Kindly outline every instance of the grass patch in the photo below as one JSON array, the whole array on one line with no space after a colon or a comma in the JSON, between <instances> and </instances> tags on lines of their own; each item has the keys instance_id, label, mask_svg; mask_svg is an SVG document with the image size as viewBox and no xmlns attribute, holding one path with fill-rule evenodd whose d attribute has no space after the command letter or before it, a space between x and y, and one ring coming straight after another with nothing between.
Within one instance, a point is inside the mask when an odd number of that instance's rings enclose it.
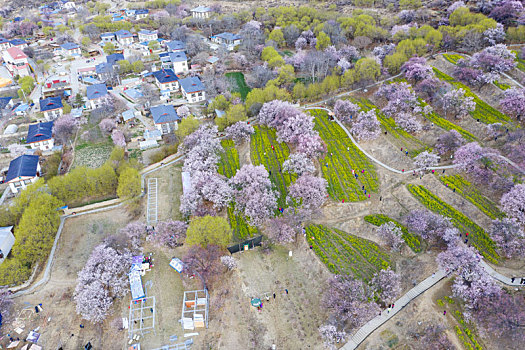
<instances>
[{"instance_id":1,"label":"grass patch","mask_svg":"<svg viewBox=\"0 0 525 350\"><path fill-rule=\"evenodd\" d=\"M370 241L344 232L336 229L331 229L321 225L311 225L306 228L307 240L315 252L332 273L339 274L349 274L364 281L369 281L374 275L382 269L386 269L390 264L390 258L378 245Z\"/></svg>"},{"instance_id":2,"label":"grass patch","mask_svg":"<svg viewBox=\"0 0 525 350\"><path fill-rule=\"evenodd\" d=\"M500 219L506 216L493 201L482 195L478 189L460 175L451 175L449 176L444 176L438 177L443 184L448 184L449 189L455 189L458 194L459 194L470 202L492 219Z\"/></svg>"},{"instance_id":3,"label":"grass patch","mask_svg":"<svg viewBox=\"0 0 525 350\"><path fill-rule=\"evenodd\" d=\"M287 207L286 201L287 191L287 187L295 180L296 176L292 174L286 173L281 171L283 162L288 158L289 153L289 149L286 143L278 143L275 130L262 126L254 126L255 132L251 137L250 154L253 165L264 165L269 172L271 181L279 193L278 202L278 207Z\"/></svg>"},{"instance_id":4,"label":"grass patch","mask_svg":"<svg viewBox=\"0 0 525 350\"><path fill-rule=\"evenodd\" d=\"M434 72L438 78L449 83L457 88L461 88L465 90L467 96L473 97L473 99L476 104L475 110L470 113L473 118L487 124L499 123L506 124L511 124L511 119L507 116L479 98L478 96L471 91L469 87L464 84L457 81L452 77L448 75L433 67Z\"/></svg>"},{"instance_id":5,"label":"grass patch","mask_svg":"<svg viewBox=\"0 0 525 350\"><path fill-rule=\"evenodd\" d=\"M324 157L320 158L322 174L328 183L328 192L331 197L339 201L356 201L365 200L367 197L362 189L363 185L368 191L376 192L378 188L377 174L373 165L365 155L358 149L345 132L337 123L329 121L327 112L323 110L314 110L309 112L315 117L315 130L317 130L327 147L327 151ZM352 168L358 175L357 180L352 172ZM364 174L360 170L365 170Z\"/></svg>"},{"instance_id":6,"label":"grass patch","mask_svg":"<svg viewBox=\"0 0 525 350\"><path fill-rule=\"evenodd\" d=\"M240 168L238 153L233 141L224 139L225 140L221 140L221 144L224 149L221 155L218 171L221 174L229 178L233 177ZM234 240L240 241L253 236L258 232L257 228L249 225L243 215L235 214L233 204L227 210L229 222L234 234Z\"/></svg>"},{"instance_id":7,"label":"grass patch","mask_svg":"<svg viewBox=\"0 0 525 350\"><path fill-rule=\"evenodd\" d=\"M421 242L418 236L410 233L406 227L397 221L385 215L381 214L376 214L372 215L368 215L364 217L365 221L372 224L376 226L380 226L385 223L389 222L393 222L396 226L400 228L402 232L402 237L410 248L415 252L421 252Z\"/></svg>"},{"instance_id":8,"label":"grass patch","mask_svg":"<svg viewBox=\"0 0 525 350\"><path fill-rule=\"evenodd\" d=\"M494 85L496 86L502 90L505 90L503 91L510 89L511 87L510 85L502 83L497 82L499 81L494 81Z\"/></svg>"},{"instance_id":9,"label":"grass patch","mask_svg":"<svg viewBox=\"0 0 525 350\"><path fill-rule=\"evenodd\" d=\"M430 210L436 213L450 218L453 225L463 233L469 232L469 240L474 247L478 249L481 254L488 260L494 263L498 262L499 256L495 249L495 244L486 232L478 225L465 215L442 200L423 186L419 185L408 184L407 187L410 193L426 207Z\"/></svg>"},{"instance_id":10,"label":"grass patch","mask_svg":"<svg viewBox=\"0 0 525 350\"><path fill-rule=\"evenodd\" d=\"M102 143L93 144L87 143L81 144L75 147L75 155L74 159L73 168L84 166L91 168L97 168L103 165L109 157L113 148L112 142L107 141Z\"/></svg>"},{"instance_id":11,"label":"grass patch","mask_svg":"<svg viewBox=\"0 0 525 350\"><path fill-rule=\"evenodd\" d=\"M365 111L368 111L372 109L376 109L376 115L381 124L383 130L386 131L396 139L398 139L402 141L405 147L404 148L410 149L409 154L412 158L413 157L425 150L432 151L429 147L417 138L412 135L396 125L394 118L389 117L380 111L380 109L369 100L365 98L357 100L352 101L360 106L359 107Z\"/></svg>"},{"instance_id":12,"label":"grass patch","mask_svg":"<svg viewBox=\"0 0 525 350\"><path fill-rule=\"evenodd\" d=\"M226 77L232 82L233 82L232 92L237 92L241 94L242 101L243 100L245 100L247 95L251 90L251 88L246 84L244 74L241 72L230 72L225 74Z\"/></svg>"}]
</instances>

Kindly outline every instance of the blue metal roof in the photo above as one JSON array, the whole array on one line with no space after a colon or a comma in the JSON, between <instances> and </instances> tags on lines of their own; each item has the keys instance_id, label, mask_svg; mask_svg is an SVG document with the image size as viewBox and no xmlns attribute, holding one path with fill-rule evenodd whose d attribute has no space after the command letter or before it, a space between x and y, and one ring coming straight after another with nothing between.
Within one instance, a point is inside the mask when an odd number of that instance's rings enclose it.
<instances>
[{"instance_id":1,"label":"blue metal roof","mask_svg":"<svg viewBox=\"0 0 525 350\"><path fill-rule=\"evenodd\" d=\"M157 34L157 31L153 31L145 29L143 29L139 31L138 34L149 35Z\"/></svg>"},{"instance_id":2,"label":"blue metal roof","mask_svg":"<svg viewBox=\"0 0 525 350\"><path fill-rule=\"evenodd\" d=\"M112 70L113 69L113 65L112 64L103 62L104 63L97 64L95 67L95 72L98 74L110 73Z\"/></svg>"},{"instance_id":3,"label":"blue metal roof","mask_svg":"<svg viewBox=\"0 0 525 350\"><path fill-rule=\"evenodd\" d=\"M81 47L78 44L70 42L67 42L59 46L62 46L60 47L66 50L70 50L75 49Z\"/></svg>"},{"instance_id":4,"label":"blue metal roof","mask_svg":"<svg viewBox=\"0 0 525 350\"><path fill-rule=\"evenodd\" d=\"M154 120L155 124L158 124L172 122L177 121L182 119L177 115L177 114L173 106L174 105L158 105L160 106L151 107L150 111Z\"/></svg>"},{"instance_id":5,"label":"blue metal roof","mask_svg":"<svg viewBox=\"0 0 525 350\"><path fill-rule=\"evenodd\" d=\"M147 9L139 9L135 10L135 15L142 14L148 14L149 12L149 10Z\"/></svg>"},{"instance_id":6,"label":"blue metal roof","mask_svg":"<svg viewBox=\"0 0 525 350\"><path fill-rule=\"evenodd\" d=\"M226 32L222 33L215 36L228 41L240 40L242 38L240 35L231 33L230 32Z\"/></svg>"},{"instance_id":7,"label":"blue metal roof","mask_svg":"<svg viewBox=\"0 0 525 350\"><path fill-rule=\"evenodd\" d=\"M178 80L182 88L187 93L191 93L205 90L205 87L198 77L194 76L196 77L189 77L182 79Z\"/></svg>"},{"instance_id":8,"label":"blue metal roof","mask_svg":"<svg viewBox=\"0 0 525 350\"><path fill-rule=\"evenodd\" d=\"M29 125L28 134L27 133L26 143L31 143L38 142L51 139L52 137L52 131L54 123L55 122L51 121L47 122Z\"/></svg>"},{"instance_id":9,"label":"blue metal roof","mask_svg":"<svg viewBox=\"0 0 525 350\"><path fill-rule=\"evenodd\" d=\"M184 51L186 48L186 44L183 42L178 40L175 40L168 42L166 45L169 51Z\"/></svg>"},{"instance_id":10,"label":"blue metal roof","mask_svg":"<svg viewBox=\"0 0 525 350\"><path fill-rule=\"evenodd\" d=\"M119 37L123 38L132 37L132 34L127 30L121 30L123 29L116 31L115 34L118 38Z\"/></svg>"},{"instance_id":11,"label":"blue metal roof","mask_svg":"<svg viewBox=\"0 0 525 350\"><path fill-rule=\"evenodd\" d=\"M23 44L27 44L28 43L24 40L20 39L14 39L9 42L14 46L23 45Z\"/></svg>"},{"instance_id":12,"label":"blue metal roof","mask_svg":"<svg viewBox=\"0 0 525 350\"><path fill-rule=\"evenodd\" d=\"M2 37L0 37L0 44L6 43L10 41Z\"/></svg>"},{"instance_id":13,"label":"blue metal roof","mask_svg":"<svg viewBox=\"0 0 525 350\"><path fill-rule=\"evenodd\" d=\"M21 104L17 106L14 110L15 114L17 112L24 112L31 107L29 105L24 103L25 104Z\"/></svg>"},{"instance_id":14,"label":"blue metal roof","mask_svg":"<svg viewBox=\"0 0 525 350\"><path fill-rule=\"evenodd\" d=\"M162 70L154 72L153 73L153 74L157 80L161 83L168 83L173 82L178 80L178 78L172 69L162 69Z\"/></svg>"},{"instance_id":15,"label":"blue metal roof","mask_svg":"<svg viewBox=\"0 0 525 350\"><path fill-rule=\"evenodd\" d=\"M180 52L170 52L169 55L171 62L182 62L187 61L187 57L185 53L182 51L178 51Z\"/></svg>"},{"instance_id":16,"label":"blue metal roof","mask_svg":"<svg viewBox=\"0 0 525 350\"><path fill-rule=\"evenodd\" d=\"M12 99L12 97L0 97L0 110L4 109L9 103Z\"/></svg>"},{"instance_id":17,"label":"blue metal roof","mask_svg":"<svg viewBox=\"0 0 525 350\"><path fill-rule=\"evenodd\" d=\"M108 93L106 85L103 83L99 83L101 84L96 84L88 86L87 89L87 96L88 100L91 100L103 97L107 95Z\"/></svg>"},{"instance_id":18,"label":"blue metal roof","mask_svg":"<svg viewBox=\"0 0 525 350\"><path fill-rule=\"evenodd\" d=\"M110 32L107 32L100 34L101 39L103 37L114 37L115 35L115 33Z\"/></svg>"},{"instance_id":19,"label":"blue metal roof","mask_svg":"<svg viewBox=\"0 0 525 350\"><path fill-rule=\"evenodd\" d=\"M210 12L211 10L211 8L203 6L199 6L191 10L191 12L201 12L199 13Z\"/></svg>"},{"instance_id":20,"label":"blue metal roof","mask_svg":"<svg viewBox=\"0 0 525 350\"><path fill-rule=\"evenodd\" d=\"M6 183L14 179L21 177L32 177L36 176L39 156L33 155L23 155L16 158L10 162L9 168L8 172L6 176Z\"/></svg>"},{"instance_id":21,"label":"blue metal roof","mask_svg":"<svg viewBox=\"0 0 525 350\"><path fill-rule=\"evenodd\" d=\"M124 93L129 97L132 99L136 99L142 97L143 97L143 93L140 91L134 88L130 88L124 91Z\"/></svg>"},{"instance_id":22,"label":"blue metal roof","mask_svg":"<svg viewBox=\"0 0 525 350\"><path fill-rule=\"evenodd\" d=\"M106 59L107 63L112 64L116 63L118 61L123 60L125 59L123 54L119 53L113 53L115 54L111 54L107 56L106 55Z\"/></svg>"},{"instance_id":23,"label":"blue metal roof","mask_svg":"<svg viewBox=\"0 0 525 350\"><path fill-rule=\"evenodd\" d=\"M40 105L40 109L42 113L43 112L60 108L64 107L60 98L61 97L49 97L39 101Z\"/></svg>"}]
</instances>

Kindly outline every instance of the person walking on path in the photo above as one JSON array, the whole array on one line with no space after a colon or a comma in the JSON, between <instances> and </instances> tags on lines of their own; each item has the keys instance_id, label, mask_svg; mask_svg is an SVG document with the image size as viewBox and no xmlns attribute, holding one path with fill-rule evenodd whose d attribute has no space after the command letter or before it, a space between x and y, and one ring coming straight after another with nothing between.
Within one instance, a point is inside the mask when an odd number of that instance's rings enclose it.
<instances>
[{"instance_id":1,"label":"person walking on path","mask_svg":"<svg viewBox=\"0 0 525 350\"><path fill-rule=\"evenodd\" d=\"M446 311L445 309L443 315L446 316Z\"/></svg>"},{"instance_id":2,"label":"person walking on path","mask_svg":"<svg viewBox=\"0 0 525 350\"><path fill-rule=\"evenodd\" d=\"M274 301L276 297L276 293L274 291L273 296Z\"/></svg>"}]
</instances>

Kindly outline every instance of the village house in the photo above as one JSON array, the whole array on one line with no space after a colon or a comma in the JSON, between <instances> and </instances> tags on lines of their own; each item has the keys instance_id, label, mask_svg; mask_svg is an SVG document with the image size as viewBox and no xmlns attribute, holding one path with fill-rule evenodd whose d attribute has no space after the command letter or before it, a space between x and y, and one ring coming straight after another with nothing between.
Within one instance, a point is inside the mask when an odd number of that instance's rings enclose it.
<instances>
[{"instance_id":1,"label":"village house","mask_svg":"<svg viewBox=\"0 0 525 350\"><path fill-rule=\"evenodd\" d=\"M156 30L155 31L151 31L146 29L143 29L138 32L138 38L139 42L144 42L144 41L148 42L150 41L157 40L158 38L158 34Z\"/></svg>"},{"instance_id":2,"label":"village house","mask_svg":"<svg viewBox=\"0 0 525 350\"><path fill-rule=\"evenodd\" d=\"M54 120L63 115L63 105L60 97L49 97L39 101L40 105L40 110L44 115L45 119L49 121Z\"/></svg>"},{"instance_id":3,"label":"village house","mask_svg":"<svg viewBox=\"0 0 525 350\"><path fill-rule=\"evenodd\" d=\"M113 65L119 61L123 60L125 59L123 54L119 53L112 53L114 54L107 55L106 58L106 62L109 64Z\"/></svg>"},{"instance_id":4,"label":"village house","mask_svg":"<svg viewBox=\"0 0 525 350\"><path fill-rule=\"evenodd\" d=\"M129 45L133 43L133 35L127 30L119 30L115 32L116 39L119 44L125 46Z\"/></svg>"},{"instance_id":5,"label":"village house","mask_svg":"<svg viewBox=\"0 0 525 350\"><path fill-rule=\"evenodd\" d=\"M27 186L37 181L40 176L41 168L39 162L39 156L35 155L23 155L11 160L5 181L9 186L13 194L15 194L27 188Z\"/></svg>"},{"instance_id":6,"label":"village house","mask_svg":"<svg viewBox=\"0 0 525 350\"><path fill-rule=\"evenodd\" d=\"M2 52L3 60L7 69L11 73L12 77L17 75L21 77L30 75L30 69L28 61L28 57L20 48L16 47L11 47Z\"/></svg>"},{"instance_id":7,"label":"village house","mask_svg":"<svg viewBox=\"0 0 525 350\"><path fill-rule=\"evenodd\" d=\"M14 39L10 41L11 47L16 47L20 49L21 50L28 47L28 45L26 41L22 39Z\"/></svg>"},{"instance_id":8,"label":"village house","mask_svg":"<svg viewBox=\"0 0 525 350\"><path fill-rule=\"evenodd\" d=\"M223 46L224 47L228 50L230 51L234 50L235 47L241 44L242 38L240 35L227 32L225 32L211 37L211 40L216 43Z\"/></svg>"},{"instance_id":9,"label":"village house","mask_svg":"<svg viewBox=\"0 0 525 350\"><path fill-rule=\"evenodd\" d=\"M90 109L95 109L100 107L107 102L109 95L106 85L102 83L91 85L87 87L87 97Z\"/></svg>"},{"instance_id":10,"label":"village house","mask_svg":"<svg viewBox=\"0 0 525 350\"><path fill-rule=\"evenodd\" d=\"M149 13L149 10L147 9L137 9L136 11L135 9L134 18L135 20L139 20L148 17Z\"/></svg>"},{"instance_id":11,"label":"village house","mask_svg":"<svg viewBox=\"0 0 525 350\"><path fill-rule=\"evenodd\" d=\"M60 54L64 56L68 56L71 57L76 56L80 56L81 54L81 49L79 45L75 43L67 42L65 43L60 45Z\"/></svg>"},{"instance_id":12,"label":"village house","mask_svg":"<svg viewBox=\"0 0 525 350\"><path fill-rule=\"evenodd\" d=\"M152 73L156 80L156 84L162 92L169 91L170 93L179 89L178 77L177 76L172 69L163 69Z\"/></svg>"},{"instance_id":13,"label":"village house","mask_svg":"<svg viewBox=\"0 0 525 350\"><path fill-rule=\"evenodd\" d=\"M10 41L2 37L0 37L0 51L2 51L7 49L11 47L11 45Z\"/></svg>"},{"instance_id":14,"label":"village house","mask_svg":"<svg viewBox=\"0 0 525 350\"><path fill-rule=\"evenodd\" d=\"M28 134L27 133L26 143L30 145L32 149L38 149L42 151L46 151L51 150L54 146L54 140L52 135L52 131L54 123L55 122L51 121L47 122L29 125Z\"/></svg>"},{"instance_id":15,"label":"village house","mask_svg":"<svg viewBox=\"0 0 525 350\"><path fill-rule=\"evenodd\" d=\"M205 100L205 88L199 77L193 76L195 77L189 77L179 80L179 81L183 95L189 103L193 103L203 101Z\"/></svg>"},{"instance_id":16,"label":"village house","mask_svg":"<svg viewBox=\"0 0 525 350\"><path fill-rule=\"evenodd\" d=\"M204 19L206 19L210 17L212 12L211 8L203 6L199 6L195 8L190 10L191 13L193 18Z\"/></svg>"},{"instance_id":17,"label":"village house","mask_svg":"<svg viewBox=\"0 0 525 350\"><path fill-rule=\"evenodd\" d=\"M173 105L158 105L160 106L151 107L150 111L154 121L156 128L162 132L162 134L167 134L172 133L178 129L178 123L181 119L177 114Z\"/></svg>"},{"instance_id":18,"label":"village house","mask_svg":"<svg viewBox=\"0 0 525 350\"><path fill-rule=\"evenodd\" d=\"M100 36L101 40L103 44L109 42L115 42L116 40L115 33L109 32L105 32L107 33L102 33Z\"/></svg>"},{"instance_id":19,"label":"village house","mask_svg":"<svg viewBox=\"0 0 525 350\"><path fill-rule=\"evenodd\" d=\"M15 242L15 238L13 234L13 227L15 226L9 226L5 227L0 227L0 264L6 259L10 252Z\"/></svg>"},{"instance_id":20,"label":"village house","mask_svg":"<svg viewBox=\"0 0 525 350\"><path fill-rule=\"evenodd\" d=\"M14 99L11 97L0 97L0 111L1 111L8 108L11 109L14 107Z\"/></svg>"},{"instance_id":21,"label":"village house","mask_svg":"<svg viewBox=\"0 0 525 350\"><path fill-rule=\"evenodd\" d=\"M184 42L177 40L173 40L166 43L166 48L168 52L183 52L186 50L186 46Z\"/></svg>"},{"instance_id":22,"label":"village house","mask_svg":"<svg viewBox=\"0 0 525 350\"><path fill-rule=\"evenodd\" d=\"M72 90L70 82L69 74L64 73L66 72L61 72L61 73L49 76L46 79L42 86L42 94L44 98L51 97L66 97L71 95Z\"/></svg>"},{"instance_id":23,"label":"village house","mask_svg":"<svg viewBox=\"0 0 525 350\"><path fill-rule=\"evenodd\" d=\"M184 73L188 71L187 57L185 53L181 51L182 52L174 52L164 53L159 55L162 63L162 67L166 69L171 69L177 74Z\"/></svg>"}]
</instances>

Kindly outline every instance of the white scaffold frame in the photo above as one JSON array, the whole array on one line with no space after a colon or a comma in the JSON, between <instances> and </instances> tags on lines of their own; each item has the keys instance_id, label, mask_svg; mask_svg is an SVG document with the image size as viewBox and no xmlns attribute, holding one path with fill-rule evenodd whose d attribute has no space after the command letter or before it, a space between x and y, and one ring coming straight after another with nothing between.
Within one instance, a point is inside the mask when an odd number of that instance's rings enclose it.
<instances>
[{"instance_id":1,"label":"white scaffold frame","mask_svg":"<svg viewBox=\"0 0 525 350\"><path fill-rule=\"evenodd\" d=\"M186 342L184 343L175 344L169 345L165 345L159 348L152 349L155 350L187 350L191 349L191 344Z\"/></svg>"},{"instance_id":2,"label":"white scaffold frame","mask_svg":"<svg viewBox=\"0 0 525 350\"><path fill-rule=\"evenodd\" d=\"M156 336L155 325L156 305L156 301L155 296L151 296L135 301L131 299L130 304L128 334L130 340L136 335L144 336L146 333L151 333L152 329Z\"/></svg>"},{"instance_id":3,"label":"white scaffold frame","mask_svg":"<svg viewBox=\"0 0 525 350\"><path fill-rule=\"evenodd\" d=\"M204 312L203 319L206 330L208 327L209 301L209 294L207 288L202 290L184 291L184 294L182 306L181 323L183 330L186 330L184 324L184 320L191 318L192 322L194 322L197 314L201 316ZM187 307L186 304L188 302L194 302L194 307ZM200 303L198 302L204 300L205 300L205 304Z\"/></svg>"},{"instance_id":4,"label":"white scaffold frame","mask_svg":"<svg viewBox=\"0 0 525 350\"><path fill-rule=\"evenodd\" d=\"M158 178L148 178L147 197L147 213L146 217L148 225L155 225L158 220Z\"/></svg>"}]
</instances>

